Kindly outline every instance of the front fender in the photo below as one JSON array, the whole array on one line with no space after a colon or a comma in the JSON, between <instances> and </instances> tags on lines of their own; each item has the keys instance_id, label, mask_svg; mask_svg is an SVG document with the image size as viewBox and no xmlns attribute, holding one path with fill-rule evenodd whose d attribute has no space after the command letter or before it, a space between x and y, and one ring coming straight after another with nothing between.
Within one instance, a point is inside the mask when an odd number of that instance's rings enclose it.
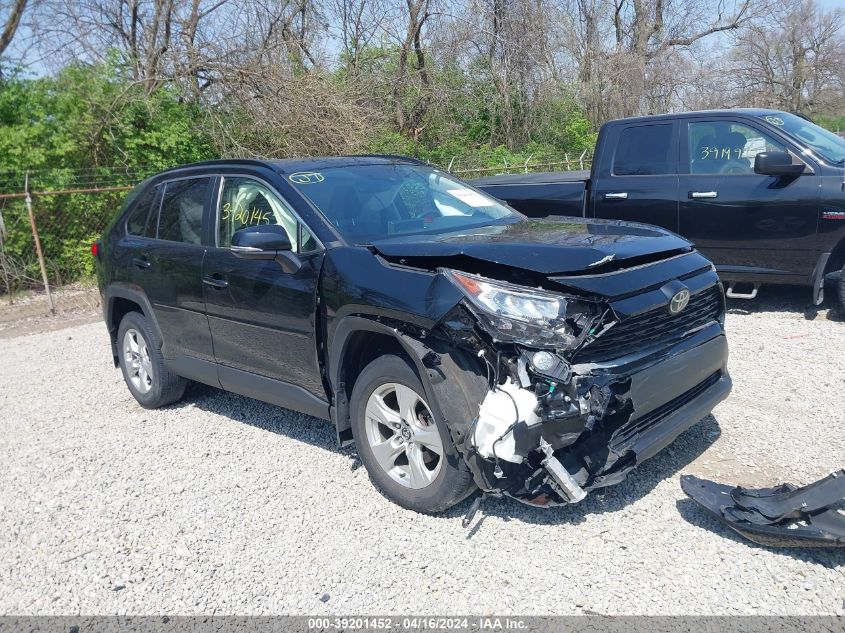
<instances>
[{"instance_id":1,"label":"front fender","mask_svg":"<svg viewBox=\"0 0 845 633\"><path fill-rule=\"evenodd\" d=\"M360 316L347 316L337 325L329 358L329 380L335 397L330 414L336 426L339 444L344 445L350 442L350 414L342 372L344 358L352 335L364 331L388 336L394 339L413 363L424 388L426 399L436 416L445 422L456 445L460 447L487 389L487 378L480 361L469 353L456 348L445 341L432 337L421 338L402 331L401 324Z\"/></svg>"}]
</instances>

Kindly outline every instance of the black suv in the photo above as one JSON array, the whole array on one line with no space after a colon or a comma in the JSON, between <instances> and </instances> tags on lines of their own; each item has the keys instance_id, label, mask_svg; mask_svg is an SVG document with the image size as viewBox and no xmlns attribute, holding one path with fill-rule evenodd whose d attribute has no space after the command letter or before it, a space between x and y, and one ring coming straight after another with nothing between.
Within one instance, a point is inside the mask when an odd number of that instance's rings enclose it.
<instances>
[{"instance_id":1,"label":"black suv","mask_svg":"<svg viewBox=\"0 0 845 633\"><path fill-rule=\"evenodd\" d=\"M415 511L436 512L452 506L477 488L540 506L577 502L590 490L613 484L704 416L729 393L723 291L711 263L682 238L654 227L601 220L532 221L451 175L414 160L382 156L276 161L230 160L196 164L165 171L138 185L98 245L99 281L115 364L120 366L130 391L141 405L150 409L179 401L190 379L333 421L340 444L354 441L373 482L392 500Z\"/></svg>"}]
</instances>

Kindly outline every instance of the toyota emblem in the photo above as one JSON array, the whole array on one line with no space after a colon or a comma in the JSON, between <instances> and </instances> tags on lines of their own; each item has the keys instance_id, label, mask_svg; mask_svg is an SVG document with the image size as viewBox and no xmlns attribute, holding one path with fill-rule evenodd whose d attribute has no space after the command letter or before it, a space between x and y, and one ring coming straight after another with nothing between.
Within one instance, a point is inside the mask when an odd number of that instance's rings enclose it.
<instances>
[{"instance_id":1,"label":"toyota emblem","mask_svg":"<svg viewBox=\"0 0 845 633\"><path fill-rule=\"evenodd\" d=\"M679 313L688 305L690 297L690 293L688 289L684 288L677 292L671 299L669 303L669 311L673 316Z\"/></svg>"}]
</instances>

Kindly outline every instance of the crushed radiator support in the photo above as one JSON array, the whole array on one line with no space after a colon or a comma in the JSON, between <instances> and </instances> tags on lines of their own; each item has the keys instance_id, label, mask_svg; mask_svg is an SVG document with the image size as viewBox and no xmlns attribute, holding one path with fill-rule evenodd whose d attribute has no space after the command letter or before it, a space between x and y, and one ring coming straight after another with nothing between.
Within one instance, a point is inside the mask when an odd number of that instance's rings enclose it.
<instances>
[{"instance_id":1,"label":"crushed radiator support","mask_svg":"<svg viewBox=\"0 0 845 633\"><path fill-rule=\"evenodd\" d=\"M687 495L723 523L749 540L763 545L779 547L845 547L845 470L839 470L820 480L803 487L786 484L764 489L748 489L721 484L688 475L681 477L681 487Z\"/></svg>"}]
</instances>

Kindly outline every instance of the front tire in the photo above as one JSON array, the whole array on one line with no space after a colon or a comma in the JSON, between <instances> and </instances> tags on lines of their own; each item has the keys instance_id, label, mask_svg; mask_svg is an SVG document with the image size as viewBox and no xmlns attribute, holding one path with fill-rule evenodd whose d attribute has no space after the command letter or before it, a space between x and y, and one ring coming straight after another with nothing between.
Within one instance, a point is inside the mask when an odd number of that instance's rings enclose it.
<instances>
[{"instance_id":1,"label":"front tire","mask_svg":"<svg viewBox=\"0 0 845 633\"><path fill-rule=\"evenodd\" d=\"M444 423L436 417L426 400L425 390L418 376L406 360L394 355L386 355L375 360L364 369L355 383L350 403L351 424L359 455L374 485L388 498L402 507L424 513L441 512L462 500L475 488L471 474L454 445Z\"/></svg>"},{"instance_id":2,"label":"front tire","mask_svg":"<svg viewBox=\"0 0 845 633\"><path fill-rule=\"evenodd\" d=\"M142 407L149 409L158 408L175 402L183 397L187 381L169 371L165 366L161 350L162 342L153 330L147 317L137 312L129 312L123 318L118 329L117 343L119 355L119 363L126 383L131 393Z\"/></svg>"}]
</instances>

